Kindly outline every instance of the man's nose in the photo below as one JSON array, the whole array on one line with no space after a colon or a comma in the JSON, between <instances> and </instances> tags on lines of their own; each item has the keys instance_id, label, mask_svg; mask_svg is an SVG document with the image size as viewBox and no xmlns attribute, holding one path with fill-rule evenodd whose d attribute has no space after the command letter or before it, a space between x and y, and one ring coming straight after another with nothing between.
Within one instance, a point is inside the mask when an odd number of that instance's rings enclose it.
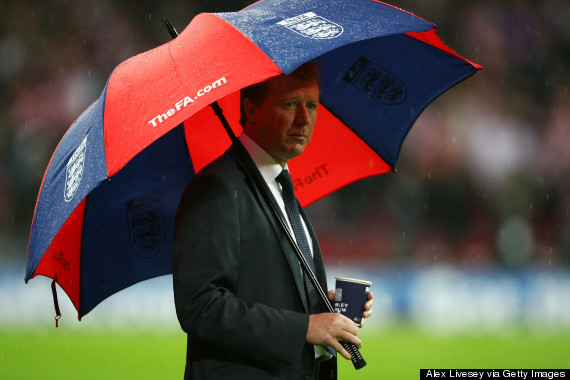
<instances>
[{"instance_id":1,"label":"man's nose","mask_svg":"<svg viewBox=\"0 0 570 380\"><path fill-rule=\"evenodd\" d=\"M306 124L309 120L309 112L307 107L305 104L301 104L297 107L296 112L296 122L302 124Z\"/></svg>"}]
</instances>

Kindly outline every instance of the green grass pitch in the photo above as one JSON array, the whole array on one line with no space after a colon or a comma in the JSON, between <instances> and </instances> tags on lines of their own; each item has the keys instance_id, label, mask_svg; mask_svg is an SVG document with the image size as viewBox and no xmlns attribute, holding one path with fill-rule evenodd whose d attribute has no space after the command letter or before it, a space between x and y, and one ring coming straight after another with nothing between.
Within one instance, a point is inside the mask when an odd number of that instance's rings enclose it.
<instances>
[{"instance_id":1,"label":"green grass pitch","mask_svg":"<svg viewBox=\"0 0 570 380\"><path fill-rule=\"evenodd\" d=\"M51 379L63 380L68 379L183 379L185 348L185 335L181 332L118 332L113 330L71 329L30 330L6 331L0 327L0 380ZM365 327L360 331L363 342L362 353L369 365L358 371L354 370L351 363L342 359L339 363L339 379L417 379L421 368L570 368L570 332L566 331L546 334L541 334L520 328L498 334L487 333L438 336L422 333L410 326L404 324L387 330L366 331Z\"/></svg>"}]
</instances>

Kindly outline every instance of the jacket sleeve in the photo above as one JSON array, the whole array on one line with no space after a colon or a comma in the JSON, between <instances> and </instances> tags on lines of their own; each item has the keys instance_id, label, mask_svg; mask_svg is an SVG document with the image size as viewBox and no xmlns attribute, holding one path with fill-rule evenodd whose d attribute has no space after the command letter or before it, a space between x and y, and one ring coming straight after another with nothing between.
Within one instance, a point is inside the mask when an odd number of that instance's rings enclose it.
<instances>
[{"instance_id":1,"label":"jacket sleeve","mask_svg":"<svg viewBox=\"0 0 570 380\"><path fill-rule=\"evenodd\" d=\"M176 231L177 235L173 256L173 274L175 302L178 318L183 330L202 341L225 350L233 351L256 360L271 359L271 363L300 363L308 326L308 315L298 312L279 309L258 303L248 303L234 294L240 275L241 252L240 247L240 230L243 223L243 206L238 200L242 195L243 188L215 176L205 176L188 187L179 206Z\"/></svg>"}]
</instances>

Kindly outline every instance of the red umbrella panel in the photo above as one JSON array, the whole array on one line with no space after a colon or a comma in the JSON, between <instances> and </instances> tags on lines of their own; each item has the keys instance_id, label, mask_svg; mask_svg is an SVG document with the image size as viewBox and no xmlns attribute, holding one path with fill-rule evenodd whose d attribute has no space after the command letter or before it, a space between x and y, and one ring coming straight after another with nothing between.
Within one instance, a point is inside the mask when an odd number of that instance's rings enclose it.
<instances>
[{"instance_id":1,"label":"red umbrella panel","mask_svg":"<svg viewBox=\"0 0 570 380\"><path fill-rule=\"evenodd\" d=\"M373 0L339 0L301 1L263 0L239 12L198 15L175 40L123 62L112 73L100 98L75 121L60 142L49 164L39 193L31 231L25 280L41 275L56 279L76 307L80 318L113 293L142 280L170 273L174 218L179 199L186 185L201 168L220 155L230 144L229 137L208 105L218 100L235 133L239 135L239 89L277 75L288 74L305 62L313 59L322 69L321 103L312 141L302 155L289 162L299 200L306 205L356 180L392 170L404 139L415 120L430 102L452 86L475 73L480 67L450 50L436 35L434 25L397 8Z\"/></svg>"}]
</instances>

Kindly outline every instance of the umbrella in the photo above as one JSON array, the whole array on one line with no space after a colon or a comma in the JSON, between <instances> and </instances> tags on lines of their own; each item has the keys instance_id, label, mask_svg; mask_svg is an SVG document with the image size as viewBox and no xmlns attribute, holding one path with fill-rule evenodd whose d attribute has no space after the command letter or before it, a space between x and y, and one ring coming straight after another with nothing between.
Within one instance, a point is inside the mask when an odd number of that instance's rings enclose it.
<instances>
[{"instance_id":1,"label":"umbrella","mask_svg":"<svg viewBox=\"0 0 570 380\"><path fill-rule=\"evenodd\" d=\"M47 168L39 193L31 229L25 280L41 275L54 279L68 295L81 318L107 297L139 281L170 273L174 217L178 202L185 186L201 168L221 154L230 145L230 139L208 105L217 100L222 107L234 132L239 134L239 89L283 73L288 74L306 61L313 60L322 68L321 105L312 141L303 154L290 162L298 197L304 206L335 190L359 179L393 170L403 140L421 111L435 98L452 86L475 73L480 67L449 49L436 35L434 25L409 13L374 0L323 0L317 1L263 0L239 12L197 15L177 39L121 63L112 73L100 97L71 126L60 142Z\"/></svg>"}]
</instances>

